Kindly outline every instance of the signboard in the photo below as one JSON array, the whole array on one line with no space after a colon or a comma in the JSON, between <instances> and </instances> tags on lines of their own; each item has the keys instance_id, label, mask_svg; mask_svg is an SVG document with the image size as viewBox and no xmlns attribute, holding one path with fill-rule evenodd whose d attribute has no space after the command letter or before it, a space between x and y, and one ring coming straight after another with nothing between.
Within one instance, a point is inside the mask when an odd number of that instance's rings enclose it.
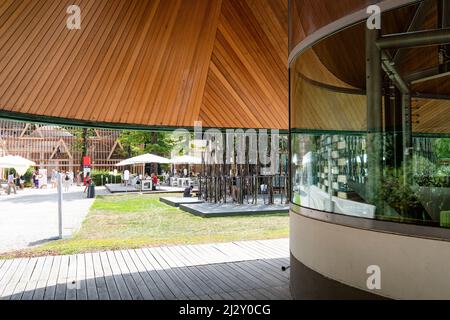
<instances>
[{"instance_id":1,"label":"signboard","mask_svg":"<svg viewBox=\"0 0 450 320\"><path fill-rule=\"evenodd\" d=\"M83 159L83 167L89 167L90 169L91 165L91 158L88 156L84 156Z\"/></svg>"}]
</instances>

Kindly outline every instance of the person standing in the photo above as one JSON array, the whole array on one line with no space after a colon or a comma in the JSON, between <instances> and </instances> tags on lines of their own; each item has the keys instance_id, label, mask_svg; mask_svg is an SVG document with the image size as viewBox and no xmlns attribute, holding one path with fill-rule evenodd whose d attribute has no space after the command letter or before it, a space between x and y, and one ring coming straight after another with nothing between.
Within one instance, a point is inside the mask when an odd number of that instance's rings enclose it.
<instances>
[{"instance_id":1,"label":"person standing","mask_svg":"<svg viewBox=\"0 0 450 320\"><path fill-rule=\"evenodd\" d=\"M57 176L57 171L54 169L53 168L51 175L51 188L56 188L57 186L57 182L56 178Z\"/></svg>"},{"instance_id":2,"label":"person standing","mask_svg":"<svg viewBox=\"0 0 450 320\"><path fill-rule=\"evenodd\" d=\"M87 190L90 185L92 180L91 179L90 174L91 173L87 172L85 180L85 188L83 193L86 193Z\"/></svg>"},{"instance_id":3,"label":"person standing","mask_svg":"<svg viewBox=\"0 0 450 320\"><path fill-rule=\"evenodd\" d=\"M154 173L153 172L151 176L152 178L152 190L155 191L156 189L156 187L158 183L158 176Z\"/></svg>"},{"instance_id":4,"label":"person standing","mask_svg":"<svg viewBox=\"0 0 450 320\"><path fill-rule=\"evenodd\" d=\"M78 187L81 186L82 180L82 173L83 172L79 171L76 177L76 184Z\"/></svg>"},{"instance_id":5,"label":"person standing","mask_svg":"<svg viewBox=\"0 0 450 320\"><path fill-rule=\"evenodd\" d=\"M67 192L68 192L71 184L71 180L69 172L66 172L64 176L64 191Z\"/></svg>"},{"instance_id":6,"label":"person standing","mask_svg":"<svg viewBox=\"0 0 450 320\"><path fill-rule=\"evenodd\" d=\"M14 190L14 194L17 194L17 190L16 188L14 175L13 175L11 171L10 174L8 176L8 190L7 194L10 195L11 191L11 187Z\"/></svg>"},{"instance_id":7,"label":"person standing","mask_svg":"<svg viewBox=\"0 0 450 320\"><path fill-rule=\"evenodd\" d=\"M127 186L128 186L130 177L130 173L129 170L125 170L123 174L124 185Z\"/></svg>"},{"instance_id":8,"label":"person standing","mask_svg":"<svg viewBox=\"0 0 450 320\"><path fill-rule=\"evenodd\" d=\"M32 176L32 187L35 188L36 186L36 181L37 177L36 175L36 171L33 171Z\"/></svg>"},{"instance_id":9,"label":"person standing","mask_svg":"<svg viewBox=\"0 0 450 320\"><path fill-rule=\"evenodd\" d=\"M19 186L22 191L25 187L25 177L22 175L21 175L18 180L19 182Z\"/></svg>"}]
</instances>

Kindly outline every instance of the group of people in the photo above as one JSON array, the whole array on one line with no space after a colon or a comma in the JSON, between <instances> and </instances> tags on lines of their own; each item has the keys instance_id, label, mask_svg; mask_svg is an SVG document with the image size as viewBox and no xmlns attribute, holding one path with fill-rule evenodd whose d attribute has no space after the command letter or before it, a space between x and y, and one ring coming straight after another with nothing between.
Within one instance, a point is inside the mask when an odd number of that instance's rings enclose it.
<instances>
[{"instance_id":1,"label":"group of people","mask_svg":"<svg viewBox=\"0 0 450 320\"><path fill-rule=\"evenodd\" d=\"M157 185L159 184L159 180L158 176L154 173L151 173L149 176L146 172L144 179L146 181L152 180L152 190L156 190ZM142 180L140 174L137 178L136 184L141 184L142 182Z\"/></svg>"},{"instance_id":2,"label":"group of people","mask_svg":"<svg viewBox=\"0 0 450 320\"><path fill-rule=\"evenodd\" d=\"M62 184L64 192L68 192L70 188L74 183L75 177L73 172L72 171L60 172L56 170L52 170L51 179L51 188L56 188L57 186L58 178L58 174L61 174ZM77 185L79 185L78 181L79 179L77 175L77 177Z\"/></svg>"},{"instance_id":3,"label":"group of people","mask_svg":"<svg viewBox=\"0 0 450 320\"><path fill-rule=\"evenodd\" d=\"M91 179L89 173L85 177L81 171L76 175L71 171L60 172L54 169L51 174L48 178L46 173L41 173L37 170L33 171L31 177L31 188L39 189L44 188L48 188L48 184L51 188L56 188L58 180L58 174L61 174L61 179L62 185L64 192L68 192L70 189L70 187L76 183L77 186L86 186L85 191L86 192L87 187L90 183ZM16 195L19 188L20 190L25 188L25 179L24 175L17 175L12 171L9 172L7 177L6 184L3 184L0 190L4 190L5 193L10 195L13 191ZM50 179L50 184L47 183Z\"/></svg>"},{"instance_id":4,"label":"group of people","mask_svg":"<svg viewBox=\"0 0 450 320\"><path fill-rule=\"evenodd\" d=\"M137 175L133 181L133 184L137 185L141 185L143 181L147 181L151 180L152 182L152 190L156 190L156 187L159 183L158 175L156 173L152 173L149 175L146 173L144 177L141 175ZM129 170L125 170L122 176L122 183L125 187L126 186L130 185L131 181L131 176Z\"/></svg>"},{"instance_id":5,"label":"group of people","mask_svg":"<svg viewBox=\"0 0 450 320\"><path fill-rule=\"evenodd\" d=\"M178 177L183 178L195 177L196 175L195 171L193 169L190 171L186 168L184 168L181 170L174 169L173 175ZM168 172L167 174L169 175Z\"/></svg>"}]
</instances>

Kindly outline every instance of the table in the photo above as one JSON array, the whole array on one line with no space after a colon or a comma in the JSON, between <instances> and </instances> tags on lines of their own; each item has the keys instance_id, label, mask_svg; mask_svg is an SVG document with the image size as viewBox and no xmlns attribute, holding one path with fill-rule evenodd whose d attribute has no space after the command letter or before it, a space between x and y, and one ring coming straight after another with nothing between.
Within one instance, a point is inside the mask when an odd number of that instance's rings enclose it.
<instances>
[{"instance_id":1,"label":"table","mask_svg":"<svg viewBox=\"0 0 450 320\"><path fill-rule=\"evenodd\" d=\"M190 186L192 181L191 180L190 178L179 178L178 181L178 186L181 187L186 187Z\"/></svg>"},{"instance_id":2,"label":"table","mask_svg":"<svg viewBox=\"0 0 450 320\"><path fill-rule=\"evenodd\" d=\"M152 180L143 180L142 183L142 190L144 191L148 190L152 190L153 185Z\"/></svg>"},{"instance_id":3,"label":"table","mask_svg":"<svg viewBox=\"0 0 450 320\"><path fill-rule=\"evenodd\" d=\"M171 186L186 187L190 186L192 184L192 180L191 178L187 178L171 177L170 180L170 184Z\"/></svg>"}]
</instances>

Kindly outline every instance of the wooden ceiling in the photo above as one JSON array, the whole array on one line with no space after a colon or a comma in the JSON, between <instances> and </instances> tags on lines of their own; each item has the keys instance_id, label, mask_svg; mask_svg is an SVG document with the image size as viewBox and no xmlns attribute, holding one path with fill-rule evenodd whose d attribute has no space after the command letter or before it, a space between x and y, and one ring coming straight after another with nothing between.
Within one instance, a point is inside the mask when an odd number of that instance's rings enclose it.
<instances>
[{"instance_id":1,"label":"wooden ceiling","mask_svg":"<svg viewBox=\"0 0 450 320\"><path fill-rule=\"evenodd\" d=\"M42 0L1 0L0 5L0 106L0 112L8 112L110 124L154 126L193 126L195 121L202 120L204 127L239 128L288 128L287 56L288 52L288 0ZM66 29L67 7L73 4L79 5L82 13L81 31Z\"/></svg>"},{"instance_id":2,"label":"wooden ceiling","mask_svg":"<svg viewBox=\"0 0 450 320\"><path fill-rule=\"evenodd\" d=\"M297 83L293 90L292 97L302 101L292 115L293 127L306 129L349 130L366 131L364 120L366 105L364 92L366 88L365 37L365 22L361 22L322 40L306 51L291 65L297 77ZM450 76L448 72L444 73L409 84L414 98L412 102L413 131L417 133L441 133L450 134ZM412 31L438 29L437 8L438 0L426 0L422 3L416 3L384 13L382 17L382 34L404 33L413 27ZM392 50L390 54L396 57L395 66L402 77L406 79L412 75L438 68L438 45L421 48L404 49L397 51ZM325 0L311 2L306 0L294 0L295 4L299 5L298 17L305 17L305 9L311 14L310 19L302 19L300 25L302 31L296 34L306 36L323 26L324 22L341 17L343 12L325 9L324 4L329 2ZM354 7L343 1L350 13L362 7L368 1L359 1L359 5ZM416 12L420 17L413 26L412 22ZM386 84L389 79L385 76Z\"/></svg>"},{"instance_id":3,"label":"wooden ceiling","mask_svg":"<svg viewBox=\"0 0 450 320\"><path fill-rule=\"evenodd\" d=\"M363 9L370 5L380 2L380 0L312 0L292 0L290 11L292 24L289 45L290 51L298 44L308 36L312 34L321 28L341 18Z\"/></svg>"}]
</instances>

